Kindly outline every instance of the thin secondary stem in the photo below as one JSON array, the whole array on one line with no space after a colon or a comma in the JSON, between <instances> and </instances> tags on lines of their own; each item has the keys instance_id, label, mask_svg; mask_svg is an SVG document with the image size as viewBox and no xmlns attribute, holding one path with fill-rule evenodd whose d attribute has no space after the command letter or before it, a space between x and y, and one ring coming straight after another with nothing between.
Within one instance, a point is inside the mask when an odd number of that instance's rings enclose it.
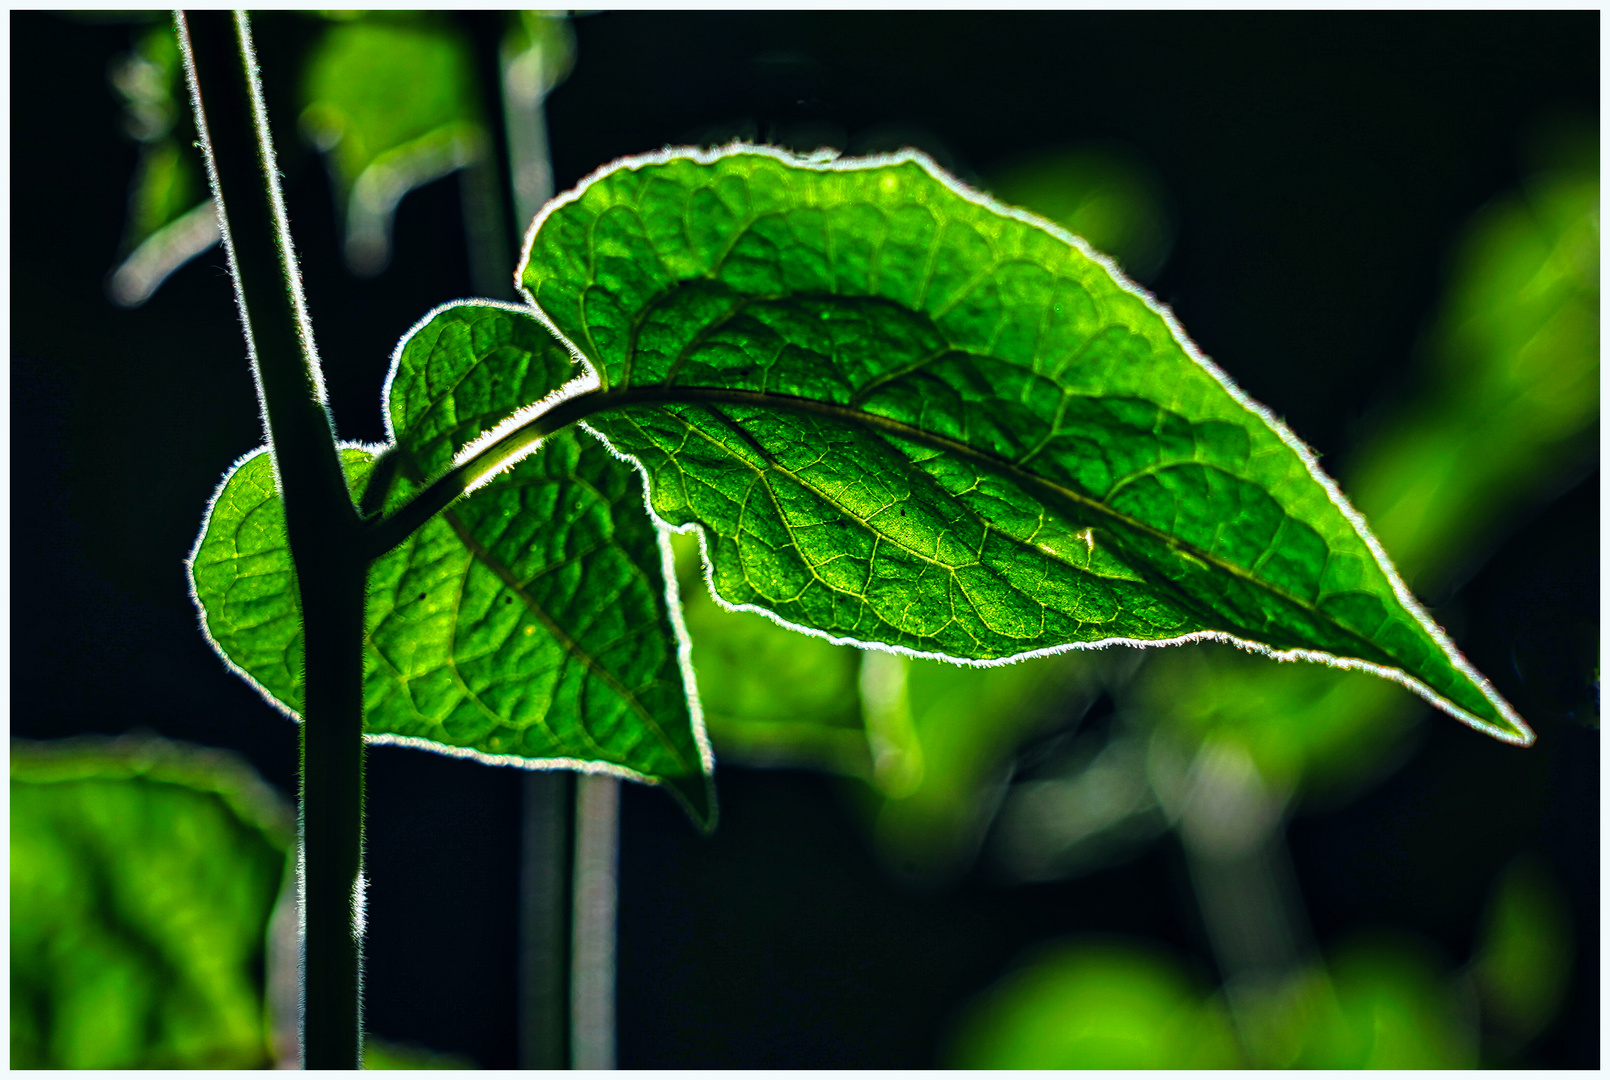
<instances>
[{"instance_id":1,"label":"thin secondary stem","mask_svg":"<svg viewBox=\"0 0 1610 1080\"><path fill-rule=\"evenodd\" d=\"M358 543L360 520L344 479L291 241L248 20L243 12L192 12L175 15L186 71L272 453L301 600L306 666L301 749L300 852L302 927L302 1049L305 1068L355 1068L361 1062L360 970L363 765L362 708L364 592L368 561Z\"/></svg>"},{"instance_id":2,"label":"thin secondary stem","mask_svg":"<svg viewBox=\"0 0 1610 1080\"><path fill-rule=\"evenodd\" d=\"M521 860L520 935L519 1066L524 1069L567 1069L571 1063L572 996L571 989L574 898L575 813L577 809L576 775L563 771L532 771L523 778L523 812Z\"/></svg>"},{"instance_id":3,"label":"thin secondary stem","mask_svg":"<svg viewBox=\"0 0 1610 1080\"><path fill-rule=\"evenodd\" d=\"M580 1070L610 1070L615 1068L615 989L618 877L620 780L613 776L582 774L576 778L576 807L571 1012L571 1067Z\"/></svg>"}]
</instances>

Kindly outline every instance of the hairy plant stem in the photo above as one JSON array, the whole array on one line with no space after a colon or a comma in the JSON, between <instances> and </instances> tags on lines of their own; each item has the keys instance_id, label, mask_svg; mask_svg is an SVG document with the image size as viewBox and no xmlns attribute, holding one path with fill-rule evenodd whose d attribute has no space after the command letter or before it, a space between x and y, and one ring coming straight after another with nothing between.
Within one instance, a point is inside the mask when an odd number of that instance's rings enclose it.
<instances>
[{"instance_id":1,"label":"hairy plant stem","mask_svg":"<svg viewBox=\"0 0 1610 1080\"><path fill-rule=\"evenodd\" d=\"M246 14L210 11L176 15L187 76L272 452L301 599L306 660L304 716L301 731L300 865L302 920L302 1064L307 1068L355 1068L361 1063L360 966L363 782L362 704L364 597L368 560L360 543L360 519L345 483L298 276Z\"/></svg>"}]
</instances>

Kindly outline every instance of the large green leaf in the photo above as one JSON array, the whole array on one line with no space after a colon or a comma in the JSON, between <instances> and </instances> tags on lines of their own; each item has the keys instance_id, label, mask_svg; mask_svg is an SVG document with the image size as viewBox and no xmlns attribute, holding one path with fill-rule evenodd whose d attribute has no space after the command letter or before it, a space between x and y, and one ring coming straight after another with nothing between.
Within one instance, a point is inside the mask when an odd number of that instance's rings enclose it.
<instances>
[{"instance_id":1,"label":"large green leaf","mask_svg":"<svg viewBox=\"0 0 1610 1080\"><path fill-rule=\"evenodd\" d=\"M375 563L369 575L365 729L370 742L402 743L507 765L580 768L665 783L707 826L714 816L710 758L692 697L669 551L642 509L640 479L592 437L577 430L550 437L540 449L419 530ZM428 316L401 345L388 385L389 419L399 465L390 501L401 503L480 432L519 404L543 399L573 374L574 361L534 317L515 308L457 304ZM190 565L196 594L215 647L274 702L295 715L302 707L301 611L269 454L259 451L232 469L217 495ZM342 451L355 492L364 490L374 464L371 448L353 446Z\"/></svg>"},{"instance_id":2,"label":"large green leaf","mask_svg":"<svg viewBox=\"0 0 1610 1080\"><path fill-rule=\"evenodd\" d=\"M1464 721L1507 741L1529 743L1532 734L1431 621L1308 449L1201 357L1166 313L1065 232L964 189L915 152L866 161L799 160L771 150L737 147L716 151L667 151L611 165L545 210L530 234L520 279L527 294L593 368L600 386L586 408L591 426L645 469L653 512L676 529L701 527L712 590L724 601L833 639L980 663L1077 646L1218 638L1276 655L1367 669L1402 682Z\"/></svg>"},{"instance_id":3,"label":"large green leaf","mask_svg":"<svg viewBox=\"0 0 1610 1080\"><path fill-rule=\"evenodd\" d=\"M269 916L281 894L291 836L290 810L242 765L220 752L188 749L153 739L82 739L52 745L14 741L11 748L11 1065L16 1068L256 1068L271 1065L263 972Z\"/></svg>"}]
</instances>

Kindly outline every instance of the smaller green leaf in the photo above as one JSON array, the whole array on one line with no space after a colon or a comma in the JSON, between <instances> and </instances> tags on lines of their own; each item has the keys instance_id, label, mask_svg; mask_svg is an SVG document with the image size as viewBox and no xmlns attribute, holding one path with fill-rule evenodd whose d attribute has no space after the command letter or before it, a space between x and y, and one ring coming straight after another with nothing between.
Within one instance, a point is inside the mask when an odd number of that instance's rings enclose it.
<instances>
[{"instance_id":1,"label":"smaller green leaf","mask_svg":"<svg viewBox=\"0 0 1610 1080\"><path fill-rule=\"evenodd\" d=\"M263 965L270 912L281 895L291 841L291 814L280 798L230 755L145 738L34 743L13 740L11 751L11 1063L14 1068L258 1068L270 1065Z\"/></svg>"},{"instance_id":2,"label":"smaller green leaf","mask_svg":"<svg viewBox=\"0 0 1610 1080\"><path fill-rule=\"evenodd\" d=\"M664 784L705 828L714 824L713 762L698 713L668 546L643 509L640 477L586 431L570 430L551 435L540 447L382 555L370 570L366 615L365 738L524 767L585 769ZM530 313L511 306L459 303L430 314L400 345L386 389L397 475L385 505L397 507L443 470L495 420L532 401L548 401L577 372L572 358ZM295 716L302 708L302 634L299 597L270 456L261 450L238 463L219 489L191 559L192 582L207 630L220 654L279 707ZM374 447L348 446L341 452L354 493L362 493L375 464Z\"/></svg>"}]
</instances>

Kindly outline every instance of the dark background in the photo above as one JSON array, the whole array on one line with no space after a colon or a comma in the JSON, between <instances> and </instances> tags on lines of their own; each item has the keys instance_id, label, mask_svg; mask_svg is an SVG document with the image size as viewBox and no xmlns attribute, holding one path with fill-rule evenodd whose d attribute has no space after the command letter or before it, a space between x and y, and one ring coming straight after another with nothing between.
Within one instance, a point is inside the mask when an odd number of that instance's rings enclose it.
<instances>
[{"instance_id":1,"label":"dark background","mask_svg":"<svg viewBox=\"0 0 1610 1080\"><path fill-rule=\"evenodd\" d=\"M1177 204L1178 241L1154 288L1204 350L1322 454L1341 454L1374 412L1408 389L1408 364L1458 230L1483 203L1516 187L1524 133L1548 111L1573 110L1597 125L1599 14L603 14L577 19L578 65L547 106L560 190L614 157L676 143L746 137L871 151L913 141L975 180L1035 149L1096 138L1122 141L1154 165ZM131 26L13 12L11 70L11 701L13 733L34 738L140 729L241 751L282 791L294 791L296 732L216 659L199 635L182 568L208 496L230 461L259 443L260 425L228 280L217 249L181 269L142 310L122 312L105 300L137 154L106 78L109 61L133 42ZM1188 956L1205 984L1217 979L1176 846L1167 840L1133 863L1073 882L1004 888L978 873L949 888L917 892L886 877L835 782L809 774L720 768L721 829L703 840L662 793L624 786L618 1056L623 1067L929 1067L959 1008L1036 944L1070 933L1115 932L1157 939ZM1520 752L1437 716L1407 766L1348 807L1296 820L1290 842L1319 942L1367 926L1400 926L1437 942L1452 965L1468 958L1491 880L1520 850L1542 851L1570 893L1579 955L1567 1010L1530 1055L1538 1064L1590 1068L1599 1065L1599 733L1567 715L1597 719L1596 673L1579 663L1535 664L1567 622L1598 623L1598 473L1516 523L1488 564L1437 612L1475 663L1538 729L1537 747ZM386 746L369 753L367 1020L376 1034L467 1055L484 1068L514 1065L518 773ZM394 267L370 282L352 279L338 259L335 209L324 169L296 135L293 74L316 25L300 15L269 14L256 26L307 291L343 438L380 439L379 390L394 342L428 308L471 292L456 182L437 182L401 204Z\"/></svg>"}]
</instances>

